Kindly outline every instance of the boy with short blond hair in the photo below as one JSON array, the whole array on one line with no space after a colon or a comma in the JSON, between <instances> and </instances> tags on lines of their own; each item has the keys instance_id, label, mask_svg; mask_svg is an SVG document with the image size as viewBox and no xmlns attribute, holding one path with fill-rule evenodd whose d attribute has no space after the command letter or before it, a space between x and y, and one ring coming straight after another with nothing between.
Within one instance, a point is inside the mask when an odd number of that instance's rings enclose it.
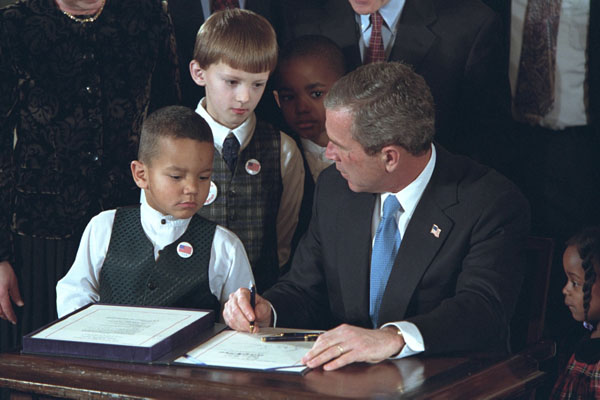
<instances>
[{"instance_id":1,"label":"boy with short blond hair","mask_svg":"<svg viewBox=\"0 0 600 400\"><path fill-rule=\"evenodd\" d=\"M138 305L183 307L213 309L220 315L220 307L239 286L247 286L253 282L252 272L242 244L235 234L196 214L208 196L214 151L211 131L206 122L191 109L179 106L171 106L159 110L149 116L143 124L137 161L131 162L131 171L136 184L146 193L140 206L119 208L102 212L93 218L84 231L74 264L66 275L57 284L57 310L60 317L92 302Z\"/></svg>"},{"instance_id":2,"label":"boy with short blond hair","mask_svg":"<svg viewBox=\"0 0 600 400\"><path fill-rule=\"evenodd\" d=\"M243 242L249 257L260 293L277 281L281 267L288 261L292 237L298 222L298 213L303 194L304 170L301 155L293 139L263 121L257 121L254 111L265 89L267 81L277 62L277 44L274 30L266 19L248 10L233 9L215 13L208 18L198 32L193 59L190 63L190 73L197 84L205 87L206 97L201 99L196 110L209 124L214 136L217 154L214 159L211 192L207 202L200 212L203 216L234 231Z\"/></svg>"}]
</instances>

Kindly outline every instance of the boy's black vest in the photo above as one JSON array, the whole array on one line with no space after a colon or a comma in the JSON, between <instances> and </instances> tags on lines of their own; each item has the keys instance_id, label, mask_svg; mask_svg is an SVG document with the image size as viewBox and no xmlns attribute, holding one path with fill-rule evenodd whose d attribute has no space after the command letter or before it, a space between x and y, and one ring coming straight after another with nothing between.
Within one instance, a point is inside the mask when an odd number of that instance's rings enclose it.
<instances>
[{"instance_id":1,"label":"boy's black vest","mask_svg":"<svg viewBox=\"0 0 600 400\"><path fill-rule=\"evenodd\" d=\"M234 173L232 174L222 157L217 154L214 159L212 178L218 189L217 197L214 202L201 208L199 214L212 221L233 231L243 243L251 265L258 291L262 293L276 282L279 276L276 223L283 188L281 174L280 154L281 150L280 133L268 123L258 121L255 131L249 144L239 155ZM246 169L247 160L257 160L260 164L260 172L255 175L249 174Z\"/></svg>"},{"instance_id":2,"label":"boy's black vest","mask_svg":"<svg viewBox=\"0 0 600 400\"><path fill-rule=\"evenodd\" d=\"M140 219L140 208L136 207L117 208L108 250L100 275L100 303L177 307L211 309L219 315L220 309L219 300L210 292L208 269L216 224L195 214L183 235L160 252L159 258L155 261L153 246L145 234ZM183 258L178 255L177 248L181 242L188 242L194 248L190 258Z\"/></svg>"}]
</instances>

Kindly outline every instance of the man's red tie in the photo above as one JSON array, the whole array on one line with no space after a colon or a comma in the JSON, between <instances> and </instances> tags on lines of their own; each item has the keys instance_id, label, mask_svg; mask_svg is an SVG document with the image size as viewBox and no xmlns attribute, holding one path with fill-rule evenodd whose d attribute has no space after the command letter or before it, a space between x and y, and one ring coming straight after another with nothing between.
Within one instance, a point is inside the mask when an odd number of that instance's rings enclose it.
<instances>
[{"instance_id":1,"label":"man's red tie","mask_svg":"<svg viewBox=\"0 0 600 400\"><path fill-rule=\"evenodd\" d=\"M214 12L226 9L234 8L238 8L239 6L239 0L211 0L211 12Z\"/></svg>"},{"instance_id":2,"label":"man's red tie","mask_svg":"<svg viewBox=\"0 0 600 400\"><path fill-rule=\"evenodd\" d=\"M526 13L523 29L523 41L514 102L517 118L536 125L551 109L554 103L556 52L557 39L561 6L561 0L529 0L527 4Z\"/></svg>"},{"instance_id":3,"label":"man's red tie","mask_svg":"<svg viewBox=\"0 0 600 400\"><path fill-rule=\"evenodd\" d=\"M370 15L371 25L371 34L368 49L367 47L364 59L364 64L381 61L385 61L385 51L381 32L383 20L381 13L377 12Z\"/></svg>"}]
</instances>

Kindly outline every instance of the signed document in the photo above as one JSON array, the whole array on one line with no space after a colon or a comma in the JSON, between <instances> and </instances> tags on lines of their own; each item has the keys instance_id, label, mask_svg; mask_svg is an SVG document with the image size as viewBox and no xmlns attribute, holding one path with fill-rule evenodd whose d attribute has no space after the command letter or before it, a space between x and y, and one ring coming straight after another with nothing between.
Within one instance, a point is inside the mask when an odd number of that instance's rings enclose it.
<instances>
[{"instance_id":1,"label":"signed document","mask_svg":"<svg viewBox=\"0 0 600 400\"><path fill-rule=\"evenodd\" d=\"M102 304L91 304L23 338L23 352L35 353L57 354L134 361L152 361L172 350L174 345L179 343L214 325L214 312L206 310L126 306Z\"/></svg>"},{"instance_id":2,"label":"signed document","mask_svg":"<svg viewBox=\"0 0 600 400\"><path fill-rule=\"evenodd\" d=\"M286 332L296 332L300 330L292 329L270 328L261 328L260 333L254 334L229 330L223 331L176 360L177 363L201 365L220 367L248 369L279 372L304 373L309 369L299 361L312 347L315 342L263 342L260 338Z\"/></svg>"}]
</instances>

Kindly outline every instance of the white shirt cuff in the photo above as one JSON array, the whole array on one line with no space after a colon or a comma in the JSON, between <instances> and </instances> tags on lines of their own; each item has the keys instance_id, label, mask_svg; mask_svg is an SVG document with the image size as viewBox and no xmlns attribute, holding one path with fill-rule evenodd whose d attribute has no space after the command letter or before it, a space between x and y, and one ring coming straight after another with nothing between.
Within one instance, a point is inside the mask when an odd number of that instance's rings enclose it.
<instances>
[{"instance_id":1,"label":"white shirt cuff","mask_svg":"<svg viewBox=\"0 0 600 400\"><path fill-rule=\"evenodd\" d=\"M421 334L418 328L413 323L405 321L400 322L386 323L380 328L384 328L387 326L394 326L401 331L405 342L405 345L399 353L391 358L398 359L414 355L424 351L424 342Z\"/></svg>"},{"instance_id":2,"label":"white shirt cuff","mask_svg":"<svg viewBox=\"0 0 600 400\"><path fill-rule=\"evenodd\" d=\"M268 302L271 308L273 317L273 322L272 327L277 327L277 314L273 306L270 302Z\"/></svg>"}]
</instances>

